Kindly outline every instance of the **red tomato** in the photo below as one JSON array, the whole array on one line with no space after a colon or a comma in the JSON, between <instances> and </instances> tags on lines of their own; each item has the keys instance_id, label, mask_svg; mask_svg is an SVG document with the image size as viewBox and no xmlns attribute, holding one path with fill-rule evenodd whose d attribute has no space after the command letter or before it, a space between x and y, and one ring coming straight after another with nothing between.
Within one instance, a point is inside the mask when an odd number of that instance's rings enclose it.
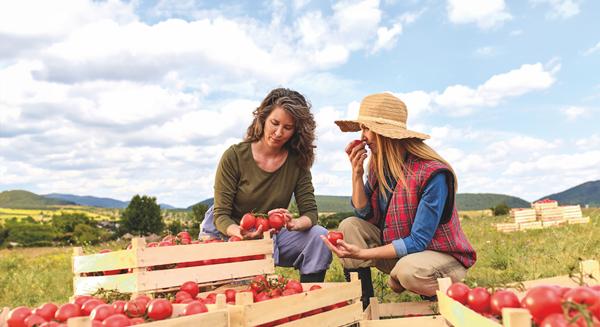
<instances>
[{"instance_id":1,"label":"red tomato","mask_svg":"<svg viewBox=\"0 0 600 327\"><path fill-rule=\"evenodd\" d=\"M260 292L268 288L268 283L264 275L256 275L252 280L250 284L250 288L256 292Z\"/></svg>"},{"instance_id":2,"label":"red tomato","mask_svg":"<svg viewBox=\"0 0 600 327\"><path fill-rule=\"evenodd\" d=\"M99 305L104 304L105 304L103 301L95 298L92 298L85 302L81 307L81 312L83 316L89 316L92 310Z\"/></svg>"},{"instance_id":3,"label":"red tomato","mask_svg":"<svg viewBox=\"0 0 600 327\"><path fill-rule=\"evenodd\" d=\"M45 322L46 322L46 320L40 316L35 314L31 314L24 319L24 323L26 327L31 327L38 326Z\"/></svg>"},{"instance_id":4,"label":"red tomato","mask_svg":"<svg viewBox=\"0 0 600 327\"><path fill-rule=\"evenodd\" d=\"M327 237L328 241L333 245L336 246L338 245L338 240L343 240L343 233L338 231L330 231L329 233L328 231Z\"/></svg>"},{"instance_id":5,"label":"red tomato","mask_svg":"<svg viewBox=\"0 0 600 327\"><path fill-rule=\"evenodd\" d=\"M226 302L235 302L236 294L237 293L236 290L232 289L226 289L224 292L224 293L226 297Z\"/></svg>"},{"instance_id":6,"label":"red tomato","mask_svg":"<svg viewBox=\"0 0 600 327\"><path fill-rule=\"evenodd\" d=\"M463 305L467 305L468 299L468 294L470 290L470 289L466 284L459 282L453 284L449 287L447 291L447 295L451 298L463 304Z\"/></svg>"},{"instance_id":7,"label":"red tomato","mask_svg":"<svg viewBox=\"0 0 600 327\"><path fill-rule=\"evenodd\" d=\"M140 301L143 303L144 307L147 307L148 303L153 299L148 296L143 294L141 295L139 295L133 300Z\"/></svg>"},{"instance_id":8,"label":"red tomato","mask_svg":"<svg viewBox=\"0 0 600 327\"><path fill-rule=\"evenodd\" d=\"M489 312L490 308L490 295L486 288L481 287L477 287L470 290L468 294L467 305L473 310L479 313L485 313Z\"/></svg>"},{"instance_id":9,"label":"red tomato","mask_svg":"<svg viewBox=\"0 0 600 327\"><path fill-rule=\"evenodd\" d=\"M202 313L207 312L208 312L208 310L206 306L203 302L197 301L193 301L186 306L183 311L183 315L185 316Z\"/></svg>"},{"instance_id":10,"label":"red tomato","mask_svg":"<svg viewBox=\"0 0 600 327\"><path fill-rule=\"evenodd\" d=\"M588 287L576 287L566 292L563 296L563 300L577 303L582 304L589 306L593 305L600 296L600 294L594 290Z\"/></svg>"},{"instance_id":11,"label":"red tomato","mask_svg":"<svg viewBox=\"0 0 600 327\"><path fill-rule=\"evenodd\" d=\"M360 140L352 140L350 144L346 149L346 152L349 156L351 153L352 149L362 143L362 141Z\"/></svg>"},{"instance_id":12,"label":"red tomato","mask_svg":"<svg viewBox=\"0 0 600 327\"><path fill-rule=\"evenodd\" d=\"M321 289L322 287L318 285L314 285L310 287L309 291L318 290L316 289Z\"/></svg>"},{"instance_id":13,"label":"red tomato","mask_svg":"<svg viewBox=\"0 0 600 327\"><path fill-rule=\"evenodd\" d=\"M268 216L268 220L270 227L275 229L277 231L281 230L285 224L285 214L281 212L273 212Z\"/></svg>"},{"instance_id":14,"label":"red tomato","mask_svg":"<svg viewBox=\"0 0 600 327\"><path fill-rule=\"evenodd\" d=\"M161 240L161 244L163 242L167 242L172 244L173 246L176 242L176 237L172 235L167 235Z\"/></svg>"},{"instance_id":15,"label":"red tomato","mask_svg":"<svg viewBox=\"0 0 600 327\"><path fill-rule=\"evenodd\" d=\"M40 316L46 320L47 321L49 321L53 319L56 311L58 308L57 304L51 303L46 303L32 310L32 314L35 314Z\"/></svg>"},{"instance_id":16,"label":"red tomato","mask_svg":"<svg viewBox=\"0 0 600 327\"><path fill-rule=\"evenodd\" d=\"M566 319L562 313L553 313L544 318L539 327L565 327L574 326L569 324L568 320Z\"/></svg>"},{"instance_id":17,"label":"red tomato","mask_svg":"<svg viewBox=\"0 0 600 327\"><path fill-rule=\"evenodd\" d=\"M95 320L102 321L106 319L108 317L116 313L115 309L112 305L108 304L100 304L93 309L90 315L90 319Z\"/></svg>"},{"instance_id":18,"label":"red tomato","mask_svg":"<svg viewBox=\"0 0 600 327\"><path fill-rule=\"evenodd\" d=\"M240 227L244 230L249 231L255 228L256 222L256 217L251 213L248 213L244 214L240 222Z\"/></svg>"},{"instance_id":19,"label":"red tomato","mask_svg":"<svg viewBox=\"0 0 600 327\"><path fill-rule=\"evenodd\" d=\"M539 324L541 322L548 316L554 313L562 313L561 298L557 289L550 286L538 286L529 290L521 301L521 306L529 310L535 322Z\"/></svg>"},{"instance_id":20,"label":"red tomato","mask_svg":"<svg viewBox=\"0 0 600 327\"><path fill-rule=\"evenodd\" d=\"M81 311L78 305L77 305L73 303L67 303L65 304L64 304L58 308L55 314L55 319L60 322L66 322L66 320L72 317L82 316L81 315Z\"/></svg>"},{"instance_id":21,"label":"red tomato","mask_svg":"<svg viewBox=\"0 0 600 327\"><path fill-rule=\"evenodd\" d=\"M513 292L505 290L499 290L494 293L491 297L490 306L492 314L502 315L502 308L520 308L520 303L518 298Z\"/></svg>"},{"instance_id":22,"label":"red tomato","mask_svg":"<svg viewBox=\"0 0 600 327\"><path fill-rule=\"evenodd\" d=\"M168 300L159 298L160 299L155 299L150 302L148 307L147 314L150 319L155 320L161 320L169 318L172 314L173 310L173 306Z\"/></svg>"},{"instance_id":23,"label":"red tomato","mask_svg":"<svg viewBox=\"0 0 600 327\"><path fill-rule=\"evenodd\" d=\"M235 236L231 236L228 240L230 242L242 241L243 240L239 237L234 235Z\"/></svg>"},{"instance_id":24,"label":"red tomato","mask_svg":"<svg viewBox=\"0 0 600 327\"><path fill-rule=\"evenodd\" d=\"M193 281L186 281L188 282L184 282L180 287L180 290L186 292L191 295L192 298L195 298L197 295L199 291L199 288L197 283Z\"/></svg>"},{"instance_id":25,"label":"red tomato","mask_svg":"<svg viewBox=\"0 0 600 327\"><path fill-rule=\"evenodd\" d=\"M272 289L269 293L269 296L272 298L276 298L282 296L282 290L279 288L274 288L276 289Z\"/></svg>"},{"instance_id":26,"label":"red tomato","mask_svg":"<svg viewBox=\"0 0 600 327\"><path fill-rule=\"evenodd\" d=\"M257 217L256 220L255 228L258 229L260 225L261 227L262 225L262 232L265 232L269 230L270 229L270 225L268 220L264 218L260 217Z\"/></svg>"},{"instance_id":27,"label":"red tomato","mask_svg":"<svg viewBox=\"0 0 600 327\"><path fill-rule=\"evenodd\" d=\"M123 314L115 314L113 315L108 317L102 321L102 326L105 327L119 327L130 326L131 324L130 319L126 316Z\"/></svg>"},{"instance_id":28,"label":"red tomato","mask_svg":"<svg viewBox=\"0 0 600 327\"><path fill-rule=\"evenodd\" d=\"M9 327L24 327L26 326L24 321L27 317L31 315L31 311L29 308L22 306L14 308L10 311L8 316L7 323Z\"/></svg>"},{"instance_id":29,"label":"red tomato","mask_svg":"<svg viewBox=\"0 0 600 327\"><path fill-rule=\"evenodd\" d=\"M301 293L303 292L303 288L301 283L295 280L289 280L286 285L285 287L286 291L288 289L290 289L296 292L297 293Z\"/></svg>"},{"instance_id":30,"label":"red tomato","mask_svg":"<svg viewBox=\"0 0 600 327\"><path fill-rule=\"evenodd\" d=\"M124 309L126 302L126 301L121 300L117 300L113 302L112 305L115 311L115 313L120 313L124 314L125 310Z\"/></svg>"},{"instance_id":31,"label":"red tomato","mask_svg":"<svg viewBox=\"0 0 600 327\"><path fill-rule=\"evenodd\" d=\"M177 238L182 239L187 239L191 240L191 237L189 233L190 232L184 231L177 233Z\"/></svg>"},{"instance_id":32,"label":"red tomato","mask_svg":"<svg viewBox=\"0 0 600 327\"><path fill-rule=\"evenodd\" d=\"M132 318L139 317L143 316L146 310L146 304L142 301L144 300L130 300L125 304L124 309L124 313L128 316Z\"/></svg>"},{"instance_id":33,"label":"red tomato","mask_svg":"<svg viewBox=\"0 0 600 327\"><path fill-rule=\"evenodd\" d=\"M178 291L175 295L175 303L181 303L183 300L188 299L192 299L192 296L188 293L184 291Z\"/></svg>"},{"instance_id":34,"label":"red tomato","mask_svg":"<svg viewBox=\"0 0 600 327\"><path fill-rule=\"evenodd\" d=\"M76 296L72 303L76 304L79 308L88 300L92 298L91 296L87 295L78 295L80 296Z\"/></svg>"},{"instance_id":35,"label":"red tomato","mask_svg":"<svg viewBox=\"0 0 600 327\"><path fill-rule=\"evenodd\" d=\"M265 301L271 299L269 295L265 292L261 292L257 294L254 300L256 302L260 302Z\"/></svg>"}]
</instances>

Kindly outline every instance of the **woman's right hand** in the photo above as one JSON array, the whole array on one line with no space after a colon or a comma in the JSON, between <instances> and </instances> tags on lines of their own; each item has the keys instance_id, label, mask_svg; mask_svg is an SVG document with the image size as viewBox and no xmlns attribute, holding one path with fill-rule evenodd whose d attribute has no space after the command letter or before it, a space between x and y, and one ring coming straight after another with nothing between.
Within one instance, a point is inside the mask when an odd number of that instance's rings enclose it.
<instances>
[{"instance_id":1,"label":"woman's right hand","mask_svg":"<svg viewBox=\"0 0 600 327\"><path fill-rule=\"evenodd\" d=\"M359 144L355 144L355 141L351 141L347 146L345 150L348 155L352 168L352 172L354 177L361 177L361 181L364 174L364 161L367 157L367 152L365 148L365 142L360 142Z\"/></svg>"}]
</instances>

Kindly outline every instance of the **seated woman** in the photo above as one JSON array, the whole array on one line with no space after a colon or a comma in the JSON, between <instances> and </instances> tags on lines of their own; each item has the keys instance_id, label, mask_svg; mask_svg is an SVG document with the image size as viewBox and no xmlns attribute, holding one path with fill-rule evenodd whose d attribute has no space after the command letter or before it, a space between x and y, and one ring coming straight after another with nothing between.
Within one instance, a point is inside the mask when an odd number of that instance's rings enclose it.
<instances>
[{"instance_id":1,"label":"seated woman","mask_svg":"<svg viewBox=\"0 0 600 327\"><path fill-rule=\"evenodd\" d=\"M276 266L293 267L299 270L301 282L322 282L332 259L331 253L318 237L327 234L327 230L317 224L317 209L310 169L314 160L315 121L310 110L310 105L300 93L289 89L279 88L271 91L254 112L254 118L247 130L245 140L228 148L223 155L218 166L215 179L214 205L207 211L200 232L223 238L235 236L244 239L250 239L262 237L262 225L255 231L242 230L239 224L243 215L250 212L263 213L282 212L285 216L286 226L274 236L274 258ZM293 219L287 208L293 195L301 217Z\"/></svg>"},{"instance_id":2,"label":"seated woman","mask_svg":"<svg viewBox=\"0 0 600 327\"><path fill-rule=\"evenodd\" d=\"M356 216L344 219L338 228L344 233L344 240L334 246L325 238L321 238L341 260L346 275L351 271L358 271L363 291L363 307L367 306L373 294L370 266L390 275L388 283L391 289L398 293L408 290L426 297L433 297L437 288L437 278L449 277L454 281L462 280L466 275L466 270L476 262L476 254L462 230L458 216L455 200L457 185L456 175L450 165L438 154L422 141L430 136L406 129L407 110L403 101L388 93L368 95L362 100L357 120L335 121L343 132L362 131L360 142L351 142L346 148L352 168L352 202ZM363 182L363 163L368 156L365 146L370 149L367 182Z\"/></svg>"}]
</instances>

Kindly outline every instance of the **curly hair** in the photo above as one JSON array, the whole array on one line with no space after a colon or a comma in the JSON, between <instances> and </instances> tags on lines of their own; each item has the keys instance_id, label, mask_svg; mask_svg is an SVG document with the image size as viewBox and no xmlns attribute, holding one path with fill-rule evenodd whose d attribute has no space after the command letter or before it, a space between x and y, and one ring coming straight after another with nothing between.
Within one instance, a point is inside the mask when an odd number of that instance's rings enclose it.
<instances>
[{"instance_id":1,"label":"curly hair","mask_svg":"<svg viewBox=\"0 0 600 327\"><path fill-rule=\"evenodd\" d=\"M284 145L287 149L299 155L298 165L307 169L311 167L314 161L315 156L314 149L317 147L314 145L316 124L313 115L310 110L312 105L307 101L303 95L296 91L285 88L278 88L271 91L263 100L260 105L253 113L254 118L247 130L245 141L254 142L259 141L264 135L264 127L266 119L275 108L280 107L294 118L294 134L290 140Z\"/></svg>"}]
</instances>

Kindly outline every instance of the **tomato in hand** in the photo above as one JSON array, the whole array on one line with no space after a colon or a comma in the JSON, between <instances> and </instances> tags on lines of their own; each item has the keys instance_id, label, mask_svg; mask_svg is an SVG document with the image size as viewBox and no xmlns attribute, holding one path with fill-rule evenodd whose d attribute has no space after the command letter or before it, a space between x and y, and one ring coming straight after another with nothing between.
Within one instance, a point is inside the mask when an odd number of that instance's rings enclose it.
<instances>
[{"instance_id":1,"label":"tomato in hand","mask_svg":"<svg viewBox=\"0 0 600 327\"><path fill-rule=\"evenodd\" d=\"M249 231L255 228L256 224L256 217L251 213L248 213L244 214L240 222L240 227L244 230Z\"/></svg>"},{"instance_id":2,"label":"tomato in hand","mask_svg":"<svg viewBox=\"0 0 600 327\"><path fill-rule=\"evenodd\" d=\"M447 293L448 296L458 302L459 302L464 305L467 305L468 300L468 296L470 289L466 284L459 282L453 284L448 288Z\"/></svg>"},{"instance_id":3,"label":"tomato in hand","mask_svg":"<svg viewBox=\"0 0 600 327\"><path fill-rule=\"evenodd\" d=\"M502 315L502 308L520 308L520 303L518 298L513 292L505 290L499 290L494 293L491 297L490 306L492 314Z\"/></svg>"},{"instance_id":4,"label":"tomato in hand","mask_svg":"<svg viewBox=\"0 0 600 327\"><path fill-rule=\"evenodd\" d=\"M479 313L485 313L489 312L490 308L490 293L485 288L481 287L477 287L469 290L467 301L467 305L473 310Z\"/></svg>"},{"instance_id":5,"label":"tomato in hand","mask_svg":"<svg viewBox=\"0 0 600 327\"><path fill-rule=\"evenodd\" d=\"M328 240L332 245L337 246L338 244L338 240L342 240L344 239L343 234L342 232L336 231L330 231L329 233L328 231L327 238Z\"/></svg>"},{"instance_id":6,"label":"tomato in hand","mask_svg":"<svg viewBox=\"0 0 600 327\"><path fill-rule=\"evenodd\" d=\"M268 220L264 218L260 217L257 217L256 220L255 228L258 229L260 225L261 227L262 225L262 232L266 232L267 231L271 228Z\"/></svg>"},{"instance_id":7,"label":"tomato in hand","mask_svg":"<svg viewBox=\"0 0 600 327\"><path fill-rule=\"evenodd\" d=\"M350 144L346 149L346 152L349 156L351 153L352 149L362 143L362 141L360 140L352 140Z\"/></svg>"},{"instance_id":8,"label":"tomato in hand","mask_svg":"<svg viewBox=\"0 0 600 327\"><path fill-rule=\"evenodd\" d=\"M268 217L269 226L277 231L281 230L282 228L285 224L285 214L281 212L272 212Z\"/></svg>"}]
</instances>

